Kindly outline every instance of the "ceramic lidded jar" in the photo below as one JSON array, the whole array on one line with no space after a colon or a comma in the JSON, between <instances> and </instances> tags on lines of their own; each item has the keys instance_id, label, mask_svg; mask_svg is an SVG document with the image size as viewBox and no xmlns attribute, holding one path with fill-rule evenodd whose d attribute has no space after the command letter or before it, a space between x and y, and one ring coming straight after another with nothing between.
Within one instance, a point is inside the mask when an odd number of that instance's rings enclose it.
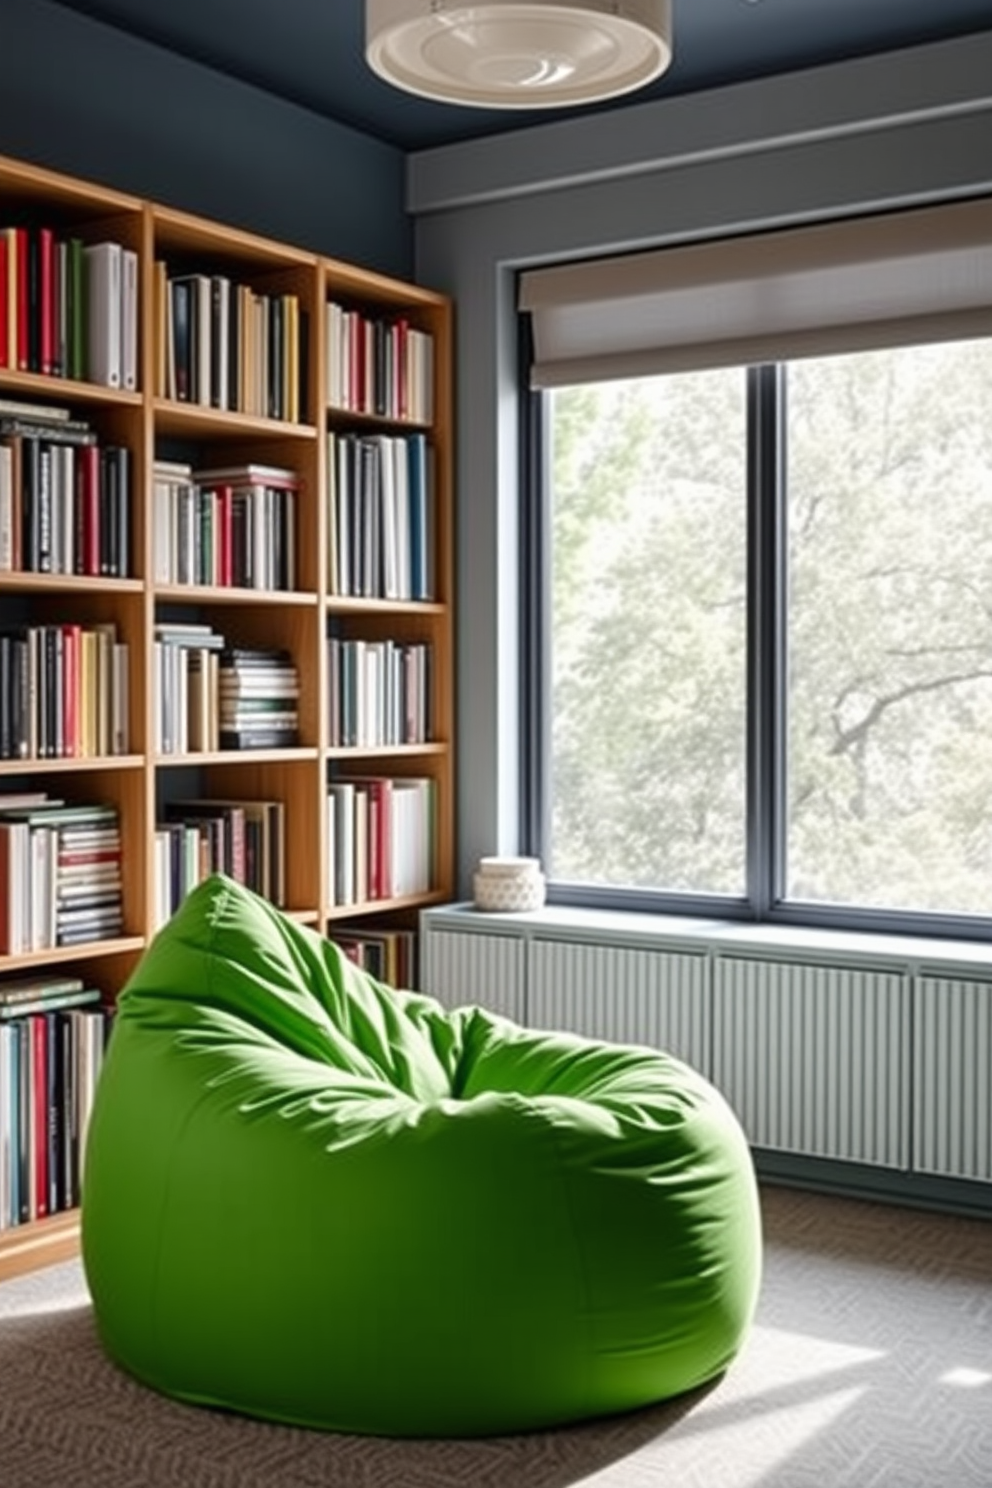
<instances>
[{"instance_id":1,"label":"ceramic lidded jar","mask_svg":"<svg viewBox=\"0 0 992 1488\"><path fill-rule=\"evenodd\" d=\"M545 881L538 858L492 856L481 858L473 880L475 906L486 911L518 912L539 909L545 903Z\"/></svg>"}]
</instances>

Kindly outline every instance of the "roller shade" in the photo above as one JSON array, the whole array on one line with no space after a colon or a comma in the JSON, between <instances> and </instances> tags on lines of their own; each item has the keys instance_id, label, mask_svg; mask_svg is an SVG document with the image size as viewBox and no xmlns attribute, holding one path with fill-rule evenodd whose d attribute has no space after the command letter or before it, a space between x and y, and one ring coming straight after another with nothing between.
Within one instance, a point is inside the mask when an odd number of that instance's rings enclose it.
<instances>
[{"instance_id":1,"label":"roller shade","mask_svg":"<svg viewBox=\"0 0 992 1488\"><path fill-rule=\"evenodd\" d=\"M776 231L528 271L521 275L519 306L532 315L534 354L531 383L539 388L681 370L754 363L992 334L992 200L983 199L814 226Z\"/></svg>"}]
</instances>

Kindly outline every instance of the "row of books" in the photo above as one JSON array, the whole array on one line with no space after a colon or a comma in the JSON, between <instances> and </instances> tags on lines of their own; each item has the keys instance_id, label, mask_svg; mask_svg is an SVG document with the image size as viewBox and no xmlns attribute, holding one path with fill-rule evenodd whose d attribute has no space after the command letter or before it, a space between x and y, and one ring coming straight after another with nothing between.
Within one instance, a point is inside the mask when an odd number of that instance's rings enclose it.
<instances>
[{"instance_id":1,"label":"row of books","mask_svg":"<svg viewBox=\"0 0 992 1488\"><path fill-rule=\"evenodd\" d=\"M332 939L349 959L378 980L396 988L414 988L418 985L416 952L417 944L416 932L402 929L371 931L365 928L353 931L349 929L335 927Z\"/></svg>"},{"instance_id":2,"label":"row of books","mask_svg":"<svg viewBox=\"0 0 992 1488\"><path fill-rule=\"evenodd\" d=\"M205 406L299 423L306 405L307 317L296 294L260 293L223 275L198 273L170 275L165 262L155 262L156 344L158 350L157 395Z\"/></svg>"},{"instance_id":3,"label":"row of books","mask_svg":"<svg viewBox=\"0 0 992 1488\"><path fill-rule=\"evenodd\" d=\"M155 828L155 925L162 926L180 906L188 891L212 873L221 871L281 907L286 904L285 804L279 800L200 800L167 802L164 809L165 820Z\"/></svg>"},{"instance_id":4,"label":"row of books","mask_svg":"<svg viewBox=\"0 0 992 1488\"><path fill-rule=\"evenodd\" d=\"M411 325L405 317L374 317L332 301L326 306L328 403L332 409L429 424L433 414L434 344L432 335Z\"/></svg>"},{"instance_id":5,"label":"row of books","mask_svg":"<svg viewBox=\"0 0 992 1488\"><path fill-rule=\"evenodd\" d=\"M97 435L87 421L73 418L68 409L5 399L0 400L0 572L23 571L127 578L130 572L130 516L132 496L131 456L127 447L98 445Z\"/></svg>"},{"instance_id":6,"label":"row of books","mask_svg":"<svg viewBox=\"0 0 992 1488\"><path fill-rule=\"evenodd\" d=\"M89 381L114 388L137 389L138 353L138 252L113 241L86 244L78 236L60 237L52 227L15 225L0 230L0 368Z\"/></svg>"},{"instance_id":7,"label":"row of books","mask_svg":"<svg viewBox=\"0 0 992 1488\"><path fill-rule=\"evenodd\" d=\"M422 601L434 599L435 578L433 564L434 532L432 453L424 434L417 433L402 436L339 434L328 435L328 588L334 595Z\"/></svg>"},{"instance_id":8,"label":"row of books","mask_svg":"<svg viewBox=\"0 0 992 1488\"><path fill-rule=\"evenodd\" d=\"M108 622L91 625L72 624L27 626L0 632L0 759L96 758L127 753L129 749L128 697L129 646L119 639L116 624Z\"/></svg>"},{"instance_id":9,"label":"row of books","mask_svg":"<svg viewBox=\"0 0 992 1488\"><path fill-rule=\"evenodd\" d=\"M0 982L0 1231L79 1206L87 1130L111 1024L99 991L73 976L25 978Z\"/></svg>"},{"instance_id":10,"label":"row of books","mask_svg":"<svg viewBox=\"0 0 992 1488\"><path fill-rule=\"evenodd\" d=\"M153 544L155 581L159 583L247 587L262 590L290 590L296 588L297 500L300 482L292 469L252 464L196 471L187 463L156 461L154 468Z\"/></svg>"},{"instance_id":11,"label":"row of books","mask_svg":"<svg viewBox=\"0 0 992 1488\"><path fill-rule=\"evenodd\" d=\"M299 737L298 703L299 685L297 670L288 652L280 648L228 647L223 636L204 623L165 621L155 623L154 657L153 738L155 752L166 755L259 748L287 748L297 745Z\"/></svg>"},{"instance_id":12,"label":"row of books","mask_svg":"<svg viewBox=\"0 0 992 1488\"><path fill-rule=\"evenodd\" d=\"M426 893L432 888L435 796L434 780L423 777L375 777L332 780L328 786L327 815L330 891L330 904L344 906Z\"/></svg>"},{"instance_id":13,"label":"row of books","mask_svg":"<svg viewBox=\"0 0 992 1488\"><path fill-rule=\"evenodd\" d=\"M430 696L432 647L426 643L407 643L391 640L342 639L333 637L328 641L329 715L329 740L331 747L367 748L422 744L430 739Z\"/></svg>"},{"instance_id":14,"label":"row of books","mask_svg":"<svg viewBox=\"0 0 992 1488\"><path fill-rule=\"evenodd\" d=\"M120 824L117 806L101 803L71 804L40 791L0 797L0 953L12 955L105 939L122 933L123 919Z\"/></svg>"}]
</instances>

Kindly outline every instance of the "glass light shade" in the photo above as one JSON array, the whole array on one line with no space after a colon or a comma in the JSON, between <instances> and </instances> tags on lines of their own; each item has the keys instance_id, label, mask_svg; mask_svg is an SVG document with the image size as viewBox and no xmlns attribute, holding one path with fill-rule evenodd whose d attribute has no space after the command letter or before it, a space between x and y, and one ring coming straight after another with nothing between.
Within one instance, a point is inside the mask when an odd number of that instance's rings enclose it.
<instances>
[{"instance_id":1,"label":"glass light shade","mask_svg":"<svg viewBox=\"0 0 992 1488\"><path fill-rule=\"evenodd\" d=\"M531 109L579 104L613 97L643 86L663 72L671 61L670 0L486 0L366 0L366 54L369 65L386 81L409 92L449 103L492 108Z\"/></svg>"}]
</instances>

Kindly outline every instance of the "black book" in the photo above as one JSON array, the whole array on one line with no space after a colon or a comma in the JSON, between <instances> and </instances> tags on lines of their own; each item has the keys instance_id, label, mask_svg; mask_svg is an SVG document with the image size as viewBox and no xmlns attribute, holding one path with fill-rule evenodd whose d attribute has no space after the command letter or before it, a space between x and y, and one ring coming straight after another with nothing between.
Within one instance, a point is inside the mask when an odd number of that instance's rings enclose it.
<instances>
[{"instance_id":1,"label":"black book","mask_svg":"<svg viewBox=\"0 0 992 1488\"><path fill-rule=\"evenodd\" d=\"M60 1212L65 1206L65 1177L62 1159L63 1147L62 1123L64 1109L62 1087L63 1077L62 1044L65 1031L63 1017L55 1011L44 1014L46 1025L46 1071L48 1115L47 1133L48 1210L51 1215Z\"/></svg>"},{"instance_id":2,"label":"black book","mask_svg":"<svg viewBox=\"0 0 992 1488\"><path fill-rule=\"evenodd\" d=\"M275 295L269 298L269 324L268 415L275 419L283 419L285 410L284 393L284 343L285 319L281 296Z\"/></svg>"},{"instance_id":3,"label":"black book","mask_svg":"<svg viewBox=\"0 0 992 1488\"><path fill-rule=\"evenodd\" d=\"M213 408L222 408L224 404L222 382L223 365L222 346L222 308L224 293L223 281L220 276L212 276L210 284L210 320L209 335L210 357L210 377L209 402Z\"/></svg>"},{"instance_id":4,"label":"black book","mask_svg":"<svg viewBox=\"0 0 992 1488\"><path fill-rule=\"evenodd\" d=\"M67 444L75 446L91 445L97 443L97 433L87 425L76 421L48 422L20 415L5 415L0 416L0 437L22 436L41 440L48 444Z\"/></svg>"},{"instance_id":5,"label":"black book","mask_svg":"<svg viewBox=\"0 0 992 1488\"><path fill-rule=\"evenodd\" d=\"M109 448L104 448L100 454L100 573L105 576L116 576L118 572L118 525L119 511L118 468Z\"/></svg>"},{"instance_id":6,"label":"black book","mask_svg":"<svg viewBox=\"0 0 992 1488\"><path fill-rule=\"evenodd\" d=\"M0 759L16 758L13 745L13 726L15 707L13 653L14 639L8 634L1 634L0 639Z\"/></svg>"},{"instance_id":7,"label":"black book","mask_svg":"<svg viewBox=\"0 0 992 1488\"><path fill-rule=\"evenodd\" d=\"M219 747L224 750L279 749L292 748L298 745L299 734L297 728L291 726L284 728L267 728L231 730L221 730L219 734Z\"/></svg>"},{"instance_id":8,"label":"black book","mask_svg":"<svg viewBox=\"0 0 992 1488\"><path fill-rule=\"evenodd\" d=\"M116 575L124 579L131 574L130 548L131 461L129 449L125 447L110 447L110 458L116 470L116 489L117 505L115 526L117 541L117 562Z\"/></svg>"},{"instance_id":9,"label":"black book","mask_svg":"<svg viewBox=\"0 0 992 1488\"><path fill-rule=\"evenodd\" d=\"M195 364L193 349L195 345L195 336L193 332L193 310L195 299L191 282L187 279L174 279L170 285L170 292L173 326L176 396L181 401L194 401L192 368Z\"/></svg>"},{"instance_id":10,"label":"black book","mask_svg":"<svg viewBox=\"0 0 992 1488\"><path fill-rule=\"evenodd\" d=\"M28 261L28 370L37 373L42 372L41 347L41 250L40 235L37 230L28 230L27 235Z\"/></svg>"}]
</instances>

